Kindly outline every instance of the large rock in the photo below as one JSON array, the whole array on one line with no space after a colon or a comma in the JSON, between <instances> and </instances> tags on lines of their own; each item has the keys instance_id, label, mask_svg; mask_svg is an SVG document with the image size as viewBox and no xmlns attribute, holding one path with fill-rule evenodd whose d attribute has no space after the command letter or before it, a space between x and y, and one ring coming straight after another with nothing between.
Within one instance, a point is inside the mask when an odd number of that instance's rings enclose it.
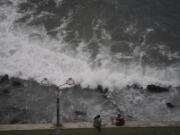
<instances>
[{"instance_id":1,"label":"large rock","mask_svg":"<svg viewBox=\"0 0 180 135\"><path fill-rule=\"evenodd\" d=\"M165 87L157 86L152 84L147 86L147 90L151 91L152 92L168 92L170 90L167 88L163 88Z\"/></svg>"},{"instance_id":2,"label":"large rock","mask_svg":"<svg viewBox=\"0 0 180 135\"><path fill-rule=\"evenodd\" d=\"M97 91L101 92L102 93L107 93L108 92L108 88L104 88L100 85L97 86Z\"/></svg>"},{"instance_id":3,"label":"large rock","mask_svg":"<svg viewBox=\"0 0 180 135\"><path fill-rule=\"evenodd\" d=\"M5 94L9 94L10 92L10 90L6 88L2 90L2 93Z\"/></svg>"},{"instance_id":4,"label":"large rock","mask_svg":"<svg viewBox=\"0 0 180 135\"><path fill-rule=\"evenodd\" d=\"M12 83L13 88L14 87L19 87L24 85L20 82L21 81L16 80L15 79Z\"/></svg>"},{"instance_id":5,"label":"large rock","mask_svg":"<svg viewBox=\"0 0 180 135\"><path fill-rule=\"evenodd\" d=\"M175 105L169 102L165 104L167 105L166 106L169 108L175 108Z\"/></svg>"},{"instance_id":6,"label":"large rock","mask_svg":"<svg viewBox=\"0 0 180 135\"><path fill-rule=\"evenodd\" d=\"M0 80L0 84L5 83L7 82L8 84L9 80L9 76L6 74L3 76L2 77Z\"/></svg>"}]
</instances>

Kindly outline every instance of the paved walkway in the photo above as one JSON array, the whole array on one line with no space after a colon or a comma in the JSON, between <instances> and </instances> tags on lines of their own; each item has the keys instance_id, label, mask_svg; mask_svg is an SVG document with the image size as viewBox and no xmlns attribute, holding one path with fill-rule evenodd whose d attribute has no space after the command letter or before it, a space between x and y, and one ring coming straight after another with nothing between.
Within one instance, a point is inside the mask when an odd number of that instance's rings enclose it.
<instances>
[{"instance_id":1,"label":"paved walkway","mask_svg":"<svg viewBox=\"0 0 180 135\"><path fill-rule=\"evenodd\" d=\"M7 130L24 130L41 129L52 129L56 128L55 124L49 123L45 124L6 124L0 125L0 131ZM127 121L124 127L180 127L180 122L143 122L131 121ZM88 122L80 122L74 123L71 122L67 123L63 123L63 127L61 127L65 129L70 128L93 128L93 127L92 123ZM117 126L113 125L109 122L105 123L103 123L103 127L110 128L115 127Z\"/></svg>"}]
</instances>

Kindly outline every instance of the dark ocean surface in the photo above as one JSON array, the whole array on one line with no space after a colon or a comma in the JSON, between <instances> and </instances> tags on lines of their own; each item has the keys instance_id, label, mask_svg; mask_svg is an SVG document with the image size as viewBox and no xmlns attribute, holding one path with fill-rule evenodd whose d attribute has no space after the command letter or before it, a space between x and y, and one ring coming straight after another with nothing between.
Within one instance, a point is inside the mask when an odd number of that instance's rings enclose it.
<instances>
[{"instance_id":1,"label":"dark ocean surface","mask_svg":"<svg viewBox=\"0 0 180 135\"><path fill-rule=\"evenodd\" d=\"M63 101L62 120L67 121L91 121L96 114L101 114L104 120L108 121L119 112L127 119L141 121L147 120L170 121L180 121L180 99L179 101L180 94L179 90L180 82L180 0L76 0L0 0L0 76L8 74L10 78L15 77L20 79L24 87L18 88L12 86L13 79L0 84L0 119L0 123L11 123L14 119L15 123L48 122L55 122L55 99L53 87L45 88L39 84L43 78L48 78L50 85L61 85L70 77L74 79L76 86L69 88L63 87L65 95L62 98ZM147 85L153 85L165 88L168 88L168 92L148 92ZM38 108L39 105L33 102L41 100L41 94L44 88L46 92L42 98L42 109ZM20 118L22 112L21 108L25 108L25 111L29 111L25 117ZM177 107L172 108L168 108L167 103L171 103ZM16 106L17 117L13 112L12 106ZM100 86L101 92L97 90ZM9 107L11 112L8 113ZM47 108L45 109L42 113L43 108Z\"/></svg>"}]
</instances>

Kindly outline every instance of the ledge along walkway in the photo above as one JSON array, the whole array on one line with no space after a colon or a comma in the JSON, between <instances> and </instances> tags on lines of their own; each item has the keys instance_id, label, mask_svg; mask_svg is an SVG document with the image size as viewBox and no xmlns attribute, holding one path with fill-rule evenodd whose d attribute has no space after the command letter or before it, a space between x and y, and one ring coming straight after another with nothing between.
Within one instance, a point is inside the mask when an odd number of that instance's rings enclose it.
<instances>
[{"instance_id":1,"label":"ledge along walkway","mask_svg":"<svg viewBox=\"0 0 180 135\"><path fill-rule=\"evenodd\" d=\"M0 131L20 130L34 130L51 129L55 129L56 127L56 125L51 123L48 123L44 124L0 124ZM122 127L139 127L137 128L142 127L179 127L180 129L180 122L148 122L144 121L140 122L134 121L126 121L126 124ZM70 122L66 123L63 123L62 129L70 129L87 128L93 128L93 126L91 122ZM114 125L113 126L111 122L106 122L105 124L104 122L102 128L113 128L118 127Z\"/></svg>"}]
</instances>

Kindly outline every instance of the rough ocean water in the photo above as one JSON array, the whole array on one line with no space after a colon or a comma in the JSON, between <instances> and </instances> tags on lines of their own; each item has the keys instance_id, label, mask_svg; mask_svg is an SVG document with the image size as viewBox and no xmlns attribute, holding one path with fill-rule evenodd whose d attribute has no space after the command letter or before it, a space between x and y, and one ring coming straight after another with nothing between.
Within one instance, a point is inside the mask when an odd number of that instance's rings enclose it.
<instances>
[{"instance_id":1,"label":"rough ocean water","mask_svg":"<svg viewBox=\"0 0 180 135\"><path fill-rule=\"evenodd\" d=\"M109 120L118 113L122 113L125 118L129 120L146 121L180 121L180 92L180 24L180 4L179 0L175 0L171 1L167 0L0 0L0 77L9 74L10 78L14 77L22 83L22 87L11 86L13 79L0 85L0 119L0 123L46 122L55 122L55 103L54 88L41 86L39 84L43 78L48 78L51 84L56 85L63 84L69 76L74 79L77 86L68 89L64 88L64 95L62 99L63 108L62 113L62 120L67 121L91 121L96 114L101 114L104 120ZM154 85L160 87L168 88L168 92L149 92L147 86ZM171 103L177 107L168 107L166 103ZM21 117L22 113L26 116Z\"/></svg>"}]
</instances>

